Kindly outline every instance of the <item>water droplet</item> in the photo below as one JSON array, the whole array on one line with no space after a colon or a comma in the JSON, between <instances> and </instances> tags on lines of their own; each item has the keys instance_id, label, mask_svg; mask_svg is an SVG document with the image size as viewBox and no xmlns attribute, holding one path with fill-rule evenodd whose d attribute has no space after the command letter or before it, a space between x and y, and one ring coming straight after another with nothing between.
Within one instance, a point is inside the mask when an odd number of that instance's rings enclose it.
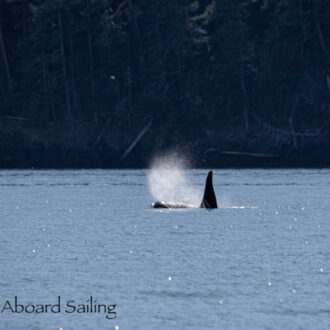
<instances>
[{"instance_id":1,"label":"water droplet","mask_svg":"<svg viewBox=\"0 0 330 330\"><path fill-rule=\"evenodd\" d=\"M168 280L171 281L172 279L172 277L168 277Z\"/></svg>"},{"instance_id":2,"label":"water droplet","mask_svg":"<svg viewBox=\"0 0 330 330\"><path fill-rule=\"evenodd\" d=\"M289 229L293 229L292 228L291 224L290 226L288 226Z\"/></svg>"},{"instance_id":3,"label":"water droplet","mask_svg":"<svg viewBox=\"0 0 330 330\"><path fill-rule=\"evenodd\" d=\"M59 330L63 330L63 328L59 328Z\"/></svg>"},{"instance_id":4,"label":"water droplet","mask_svg":"<svg viewBox=\"0 0 330 330\"><path fill-rule=\"evenodd\" d=\"M72 213L72 209L70 207L69 212Z\"/></svg>"},{"instance_id":5,"label":"water droplet","mask_svg":"<svg viewBox=\"0 0 330 330\"><path fill-rule=\"evenodd\" d=\"M19 209L19 206L16 206L16 209Z\"/></svg>"},{"instance_id":6,"label":"water droplet","mask_svg":"<svg viewBox=\"0 0 330 330\"><path fill-rule=\"evenodd\" d=\"M304 210L304 207L302 207L301 210Z\"/></svg>"},{"instance_id":7,"label":"water droplet","mask_svg":"<svg viewBox=\"0 0 330 330\"><path fill-rule=\"evenodd\" d=\"M115 327L115 330L119 330L119 326L117 324Z\"/></svg>"},{"instance_id":8,"label":"water droplet","mask_svg":"<svg viewBox=\"0 0 330 330\"><path fill-rule=\"evenodd\" d=\"M283 301L283 299L278 300L282 303Z\"/></svg>"},{"instance_id":9,"label":"water droplet","mask_svg":"<svg viewBox=\"0 0 330 330\"><path fill-rule=\"evenodd\" d=\"M178 226L176 225L173 227L176 229L178 229Z\"/></svg>"},{"instance_id":10,"label":"water droplet","mask_svg":"<svg viewBox=\"0 0 330 330\"><path fill-rule=\"evenodd\" d=\"M34 253L36 253L36 250L34 249L31 251Z\"/></svg>"},{"instance_id":11,"label":"water droplet","mask_svg":"<svg viewBox=\"0 0 330 330\"><path fill-rule=\"evenodd\" d=\"M132 254L132 250L129 250L129 253Z\"/></svg>"},{"instance_id":12,"label":"water droplet","mask_svg":"<svg viewBox=\"0 0 330 330\"><path fill-rule=\"evenodd\" d=\"M46 231L46 229L44 228L42 228L42 231Z\"/></svg>"},{"instance_id":13,"label":"water droplet","mask_svg":"<svg viewBox=\"0 0 330 330\"><path fill-rule=\"evenodd\" d=\"M306 239L305 244L308 244L310 242L307 240Z\"/></svg>"},{"instance_id":14,"label":"water droplet","mask_svg":"<svg viewBox=\"0 0 330 330\"><path fill-rule=\"evenodd\" d=\"M48 200L46 200L45 203L48 203Z\"/></svg>"},{"instance_id":15,"label":"water droplet","mask_svg":"<svg viewBox=\"0 0 330 330\"><path fill-rule=\"evenodd\" d=\"M219 300L219 304L223 304L223 301L221 300Z\"/></svg>"},{"instance_id":16,"label":"water droplet","mask_svg":"<svg viewBox=\"0 0 330 330\"><path fill-rule=\"evenodd\" d=\"M297 218L294 218L294 221L297 221Z\"/></svg>"},{"instance_id":17,"label":"water droplet","mask_svg":"<svg viewBox=\"0 0 330 330\"><path fill-rule=\"evenodd\" d=\"M269 284L267 285L272 286L272 283L270 282L267 283Z\"/></svg>"},{"instance_id":18,"label":"water droplet","mask_svg":"<svg viewBox=\"0 0 330 330\"><path fill-rule=\"evenodd\" d=\"M324 272L324 269L322 268L320 268L320 272Z\"/></svg>"},{"instance_id":19,"label":"water droplet","mask_svg":"<svg viewBox=\"0 0 330 330\"><path fill-rule=\"evenodd\" d=\"M296 290L294 289L291 290L292 293L296 293Z\"/></svg>"},{"instance_id":20,"label":"water droplet","mask_svg":"<svg viewBox=\"0 0 330 330\"><path fill-rule=\"evenodd\" d=\"M49 249L50 245L50 244L48 244L47 246Z\"/></svg>"},{"instance_id":21,"label":"water droplet","mask_svg":"<svg viewBox=\"0 0 330 330\"><path fill-rule=\"evenodd\" d=\"M275 213L277 216L279 214L277 210Z\"/></svg>"}]
</instances>

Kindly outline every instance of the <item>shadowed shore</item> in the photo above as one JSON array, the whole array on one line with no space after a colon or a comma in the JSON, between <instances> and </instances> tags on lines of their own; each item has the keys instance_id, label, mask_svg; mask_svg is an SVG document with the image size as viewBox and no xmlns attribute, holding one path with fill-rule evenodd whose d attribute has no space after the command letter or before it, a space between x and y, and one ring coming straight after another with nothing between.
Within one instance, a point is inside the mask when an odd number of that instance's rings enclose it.
<instances>
[{"instance_id":1,"label":"shadowed shore","mask_svg":"<svg viewBox=\"0 0 330 330\"><path fill-rule=\"evenodd\" d=\"M330 167L329 136L321 135L316 138L308 138L302 139L295 145L290 137L283 137L281 141L275 140L256 128L251 130L248 134L232 133L232 131L239 132L239 127L231 131L213 132L191 136L178 132L174 134L166 133L156 126L151 127L140 140L133 144L139 132L121 133L111 128L103 132L100 138L101 125L97 126L78 126L69 132L60 127L51 127L37 131L33 128L23 127L8 127L2 130L0 137L0 168L7 168L143 168L148 167L153 156L170 149L174 149L190 158L193 167L201 168L244 168L263 167L267 168L286 167Z\"/></svg>"}]
</instances>

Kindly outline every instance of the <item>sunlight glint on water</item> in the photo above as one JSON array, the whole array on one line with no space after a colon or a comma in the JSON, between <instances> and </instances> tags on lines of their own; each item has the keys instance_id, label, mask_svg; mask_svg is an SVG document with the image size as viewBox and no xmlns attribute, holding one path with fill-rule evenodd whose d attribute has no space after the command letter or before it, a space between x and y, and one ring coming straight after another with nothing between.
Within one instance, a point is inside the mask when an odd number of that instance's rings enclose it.
<instances>
[{"instance_id":1,"label":"sunlight glint on water","mask_svg":"<svg viewBox=\"0 0 330 330\"><path fill-rule=\"evenodd\" d=\"M330 269L329 220L330 170L215 170L213 181L220 208L212 211L201 209L177 210L157 210L148 208L157 196L150 195L148 180L149 171L84 170L80 171L0 171L1 228L0 233L0 304L17 296L25 303L55 303L58 295L65 301L72 299L83 304L92 294L97 301L117 304L118 318L112 322L102 315L92 314L72 315L68 314L26 315L0 314L0 328L10 330L43 329L113 329L117 326L121 329L187 329L191 330L210 329L328 329L330 305L329 293ZM193 191L202 192L207 170L181 170L187 184Z\"/></svg>"}]
</instances>

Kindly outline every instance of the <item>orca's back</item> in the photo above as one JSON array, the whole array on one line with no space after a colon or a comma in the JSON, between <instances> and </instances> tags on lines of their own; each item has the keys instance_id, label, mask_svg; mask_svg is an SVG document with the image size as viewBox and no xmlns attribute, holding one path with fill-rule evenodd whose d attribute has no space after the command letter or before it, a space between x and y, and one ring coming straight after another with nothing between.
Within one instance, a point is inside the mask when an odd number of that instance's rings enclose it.
<instances>
[{"instance_id":1,"label":"orca's back","mask_svg":"<svg viewBox=\"0 0 330 330\"><path fill-rule=\"evenodd\" d=\"M178 203L172 203L160 201L158 201L152 204L152 208L157 208L174 209L190 208L194 208L194 206L186 204Z\"/></svg>"}]
</instances>

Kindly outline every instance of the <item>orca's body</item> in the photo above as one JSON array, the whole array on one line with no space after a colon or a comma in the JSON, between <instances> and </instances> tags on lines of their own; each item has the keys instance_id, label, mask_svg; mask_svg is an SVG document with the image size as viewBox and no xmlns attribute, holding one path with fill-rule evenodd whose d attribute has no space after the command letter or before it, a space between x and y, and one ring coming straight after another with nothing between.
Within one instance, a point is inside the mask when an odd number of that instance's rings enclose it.
<instances>
[{"instance_id":1,"label":"orca's body","mask_svg":"<svg viewBox=\"0 0 330 330\"><path fill-rule=\"evenodd\" d=\"M205 208L212 209L217 208L217 203L216 198L213 187L212 176L212 171L209 171L206 181L204 193L202 201L199 207L201 208ZM155 208L177 209L186 208L197 208L196 206L188 205L189 204L175 203L170 203L161 201L157 201L157 202L152 204L152 207Z\"/></svg>"}]
</instances>

